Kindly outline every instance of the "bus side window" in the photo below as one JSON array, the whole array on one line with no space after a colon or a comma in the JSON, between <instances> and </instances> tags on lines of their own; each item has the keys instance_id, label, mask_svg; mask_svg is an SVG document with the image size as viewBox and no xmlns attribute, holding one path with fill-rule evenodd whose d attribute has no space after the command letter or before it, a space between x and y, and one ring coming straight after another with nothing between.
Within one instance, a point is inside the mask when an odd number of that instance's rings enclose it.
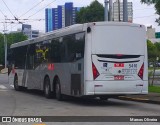
<instances>
[{"instance_id":1,"label":"bus side window","mask_svg":"<svg viewBox=\"0 0 160 125\"><path fill-rule=\"evenodd\" d=\"M44 62L48 62L50 58L49 59L49 54L50 46L49 48L50 44L49 41L42 41L44 42L37 43L35 46L35 53L36 51L35 57L35 61L36 65L35 63L36 67L40 64Z\"/></svg>"},{"instance_id":2,"label":"bus side window","mask_svg":"<svg viewBox=\"0 0 160 125\"><path fill-rule=\"evenodd\" d=\"M60 38L52 39L51 44L51 48L50 55L51 53L50 57L51 61L57 63L62 61L62 58L60 57L62 57L64 52L62 48L61 47L63 38L62 37Z\"/></svg>"},{"instance_id":3,"label":"bus side window","mask_svg":"<svg viewBox=\"0 0 160 125\"><path fill-rule=\"evenodd\" d=\"M28 48L27 59L27 69L34 69L34 64L35 60L34 62L35 50L35 44L31 44L27 47L30 47Z\"/></svg>"},{"instance_id":4,"label":"bus side window","mask_svg":"<svg viewBox=\"0 0 160 125\"><path fill-rule=\"evenodd\" d=\"M21 46L23 47L14 48L13 51L13 57L14 55L13 60L14 64L15 62L15 67L20 69L24 69L25 68L26 56L25 57L27 50L27 46Z\"/></svg>"},{"instance_id":5,"label":"bus side window","mask_svg":"<svg viewBox=\"0 0 160 125\"><path fill-rule=\"evenodd\" d=\"M75 50L76 56L76 60L78 60L84 57L84 52L85 38L85 33L83 32L84 33L79 33L75 34Z\"/></svg>"}]
</instances>

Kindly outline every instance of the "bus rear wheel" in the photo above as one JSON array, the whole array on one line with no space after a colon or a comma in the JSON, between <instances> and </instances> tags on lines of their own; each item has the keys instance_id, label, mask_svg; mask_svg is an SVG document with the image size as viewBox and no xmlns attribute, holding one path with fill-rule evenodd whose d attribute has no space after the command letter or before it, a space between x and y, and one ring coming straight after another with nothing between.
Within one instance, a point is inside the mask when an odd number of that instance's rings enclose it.
<instances>
[{"instance_id":1,"label":"bus rear wheel","mask_svg":"<svg viewBox=\"0 0 160 125\"><path fill-rule=\"evenodd\" d=\"M99 96L100 100L105 101L109 100L108 99L108 97L102 97L104 96L100 97Z\"/></svg>"},{"instance_id":2,"label":"bus rear wheel","mask_svg":"<svg viewBox=\"0 0 160 125\"><path fill-rule=\"evenodd\" d=\"M50 83L50 79L47 77L46 76L44 83L44 93L46 98L51 98L52 96L51 88Z\"/></svg>"},{"instance_id":3,"label":"bus rear wheel","mask_svg":"<svg viewBox=\"0 0 160 125\"><path fill-rule=\"evenodd\" d=\"M60 101L64 100L63 99L61 92L61 88L59 79L57 79L56 82L56 99Z\"/></svg>"},{"instance_id":4,"label":"bus rear wheel","mask_svg":"<svg viewBox=\"0 0 160 125\"><path fill-rule=\"evenodd\" d=\"M14 81L14 88L16 91L20 91L21 89L21 88L18 84L18 78L19 77L15 76Z\"/></svg>"}]
</instances>

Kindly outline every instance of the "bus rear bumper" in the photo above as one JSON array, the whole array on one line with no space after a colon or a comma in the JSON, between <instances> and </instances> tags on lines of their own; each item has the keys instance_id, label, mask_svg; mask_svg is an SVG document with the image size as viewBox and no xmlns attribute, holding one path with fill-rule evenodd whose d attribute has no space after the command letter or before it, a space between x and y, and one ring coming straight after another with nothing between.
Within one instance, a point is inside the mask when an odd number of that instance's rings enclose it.
<instances>
[{"instance_id":1,"label":"bus rear bumper","mask_svg":"<svg viewBox=\"0 0 160 125\"><path fill-rule=\"evenodd\" d=\"M148 81L137 80L135 81L86 81L85 85L86 85L84 90L84 95L118 95L135 94L148 94Z\"/></svg>"}]
</instances>

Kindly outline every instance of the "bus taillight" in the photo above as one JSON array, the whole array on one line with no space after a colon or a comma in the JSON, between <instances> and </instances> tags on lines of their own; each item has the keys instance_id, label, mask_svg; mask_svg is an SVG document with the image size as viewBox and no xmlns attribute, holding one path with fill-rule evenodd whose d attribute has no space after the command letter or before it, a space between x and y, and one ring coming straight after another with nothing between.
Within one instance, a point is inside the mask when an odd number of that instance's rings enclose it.
<instances>
[{"instance_id":1,"label":"bus taillight","mask_svg":"<svg viewBox=\"0 0 160 125\"><path fill-rule=\"evenodd\" d=\"M54 64L48 64L48 70L54 70Z\"/></svg>"},{"instance_id":2,"label":"bus taillight","mask_svg":"<svg viewBox=\"0 0 160 125\"><path fill-rule=\"evenodd\" d=\"M138 73L138 76L142 79L143 79L144 67L144 63L143 63Z\"/></svg>"},{"instance_id":3,"label":"bus taillight","mask_svg":"<svg viewBox=\"0 0 160 125\"><path fill-rule=\"evenodd\" d=\"M98 71L93 62L92 61L92 66L93 76L94 80L100 75Z\"/></svg>"}]
</instances>

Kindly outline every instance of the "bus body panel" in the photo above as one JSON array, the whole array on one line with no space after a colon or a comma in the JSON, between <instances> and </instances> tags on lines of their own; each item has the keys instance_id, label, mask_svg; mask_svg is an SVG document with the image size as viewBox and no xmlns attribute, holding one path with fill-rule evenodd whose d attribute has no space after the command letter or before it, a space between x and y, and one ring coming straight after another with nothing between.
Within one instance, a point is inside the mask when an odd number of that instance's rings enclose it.
<instances>
[{"instance_id":1,"label":"bus body panel","mask_svg":"<svg viewBox=\"0 0 160 125\"><path fill-rule=\"evenodd\" d=\"M11 45L12 50L13 48L29 45L38 44L43 41L48 41L51 47L55 39L59 39L62 37L69 36L75 34L85 33L84 57L82 57L82 53L74 53L74 56L81 57L80 59L69 61L56 62L52 61L44 62L37 66L30 69L15 69L15 73L9 73L9 80L10 84L13 84L15 74L16 72L18 76L18 82L19 86L23 86L29 89L35 89L44 90L44 80L46 76L50 78L51 91L54 91L55 87L54 82L55 78L58 77L60 81L61 87L61 93L65 95L78 96L101 96L133 94L148 94L148 78L147 49L145 37L145 30L144 26L134 24L126 23L104 22L96 22L94 23L89 23L81 25L77 25L58 30L54 32L48 33L44 36L31 40L18 43ZM95 66L99 74L94 80L93 73L93 65ZM144 63L143 79L141 79L138 75L141 68ZM67 53L73 48L71 43L71 41L69 45L63 45L66 46L72 47L64 52ZM119 76L123 76L123 79L119 79ZM110 69L107 75L107 68ZM81 44L77 44L75 45L81 46ZM130 66L130 71L127 70ZM60 45L61 43L60 39L59 41ZM26 55L26 61L28 58ZM124 56L126 58L121 58ZM34 57L32 54L32 58Z\"/></svg>"},{"instance_id":2,"label":"bus body panel","mask_svg":"<svg viewBox=\"0 0 160 125\"><path fill-rule=\"evenodd\" d=\"M87 36L87 40L86 44L88 45L87 48L88 49L86 55L88 60L85 60L86 69L85 86L86 86L84 94L89 95L121 94L148 94L148 77L147 52L145 34L145 27L140 25L131 25L133 24L119 25L118 26L111 24L112 25L101 23L103 24L97 23L91 26L91 32ZM95 80L93 77L93 72L92 65L94 64L99 74ZM143 78L141 79L138 75L143 64L144 64ZM120 58L123 57L125 58Z\"/></svg>"},{"instance_id":3,"label":"bus body panel","mask_svg":"<svg viewBox=\"0 0 160 125\"><path fill-rule=\"evenodd\" d=\"M130 82L118 81L119 82L115 81L86 81L86 90L85 95L96 95L94 96L101 95L118 95L135 94L148 94L148 82L146 81L136 80L138 81L128 81ZM143 84L143 86L139 86L139 84ZM143 88L145 89L142 89Z\"/></svg>"}]
</instances>

